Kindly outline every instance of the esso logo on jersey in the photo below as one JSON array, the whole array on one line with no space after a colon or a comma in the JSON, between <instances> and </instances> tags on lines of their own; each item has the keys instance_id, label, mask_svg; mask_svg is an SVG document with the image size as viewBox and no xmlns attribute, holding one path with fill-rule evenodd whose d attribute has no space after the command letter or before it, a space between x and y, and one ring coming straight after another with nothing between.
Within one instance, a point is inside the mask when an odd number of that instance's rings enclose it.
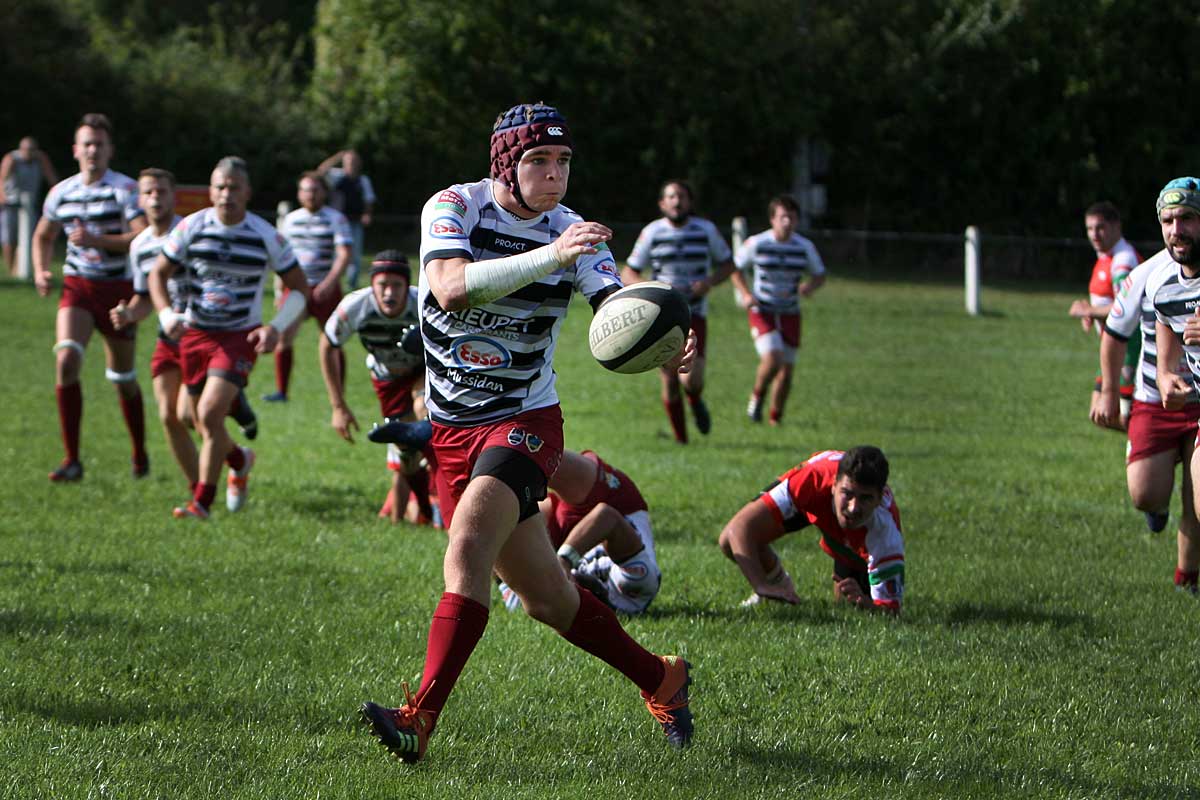
<instances>
[{"instance_id":1,"label":"esso logo on jersey","mask_svg":"<svg viewBox=\"0 0 1200 800\"><path fill-rule=\"evenodd\" d=\"M224 288L210 288L203 291L200 301L201 308L212 310L223 310L227 308L235 302L236 298L233 292Z\"/></svg>"},{"instance_id":2,"label":"esso logo on jersey","mask_svg":"<svg viewBox=\"0 0 1200 800\"><path fill-rule=\"evenodd\" d=\"M462 225L455 219L448 217L441 217L432 221L430 225L429 232L432 237L439 238L458 238L464 236L464 231Z\"/></svg>"},{"instance_id":3,"label":"esso logo on jersey","mask_svg":"<svg viewBox=\"0 0 1200 800\"><path fill-rule=\"evenodd\" d=\"M505 348L492 340L481 337L469 336L455 340L452 352L454 361L457 366L468 371L478 371L507 368L511 363L513 357Z\"/></svg>"},{"instance_id":4,"label":"esso logo on jersey","mask_svg":"<svg viewBox=\"0 0 1200 800\"><path fill-rule=\"evenodd\" d=\"M551 126L546 129L547 134L553 136L561 136L565 134L561 126Z\"/></svg>"}]
</instances>

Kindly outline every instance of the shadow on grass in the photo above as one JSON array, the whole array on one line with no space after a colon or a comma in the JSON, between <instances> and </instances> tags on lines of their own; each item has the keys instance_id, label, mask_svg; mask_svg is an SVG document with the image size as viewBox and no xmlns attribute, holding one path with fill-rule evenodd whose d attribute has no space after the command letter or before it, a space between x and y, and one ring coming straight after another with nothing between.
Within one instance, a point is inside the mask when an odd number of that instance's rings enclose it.
<instances>
[{"instance_id":1,"label":"shadow on grass","mask_svg":"<svg viewBox=\"0 0 1200 800\"><path fill-rule=\"evenodd\" d=\"M332 514L360 514L365 510L377 511L378 507L385 500L382 490L378 498L369 497L362 489L350 486L338 486L318 485L307 489L290 500L288 509L302 516L324 516Z\"/></svg>"},{"instance_id":2,"label":"shadow on grass","mask_svg":"<svg viewBox=\"0 0 1200 800\"><path fill-rule=\"evenodd\" d=\"M1200 790L1193 786L1162 780L1151 782L1126 781L1118 785L1088 779L1078 771L1067 771L1030 764L997 765L969 760L957 763L940 759L929 767L930 774L878 758L857 757L852 761L821 757L797 747L766 750L741 745L732 748L731 754L734 759L769 771L776 779L793 773L798 784L841 785L848 780L896 784L935 789L940 797L957 797L1004 794L1003 789L1016 790L1021 796L1054 795L1092 797L1115 796L1200 798ZM1032 792L1030 786L1032 776L1037 776Z\"/></svg>"},{"instance_id":3,"label":"shadow on grass","mask_svg":"<svg viewBox=\"0 0 1200 800\"><path fill-rule=\"evenodd\" d=\"M984 625L1018 626L1031 625L1047 625L1057 629L1080 627L1090 631L1094 626L1094 619L1089 615L1075 612L1061 611L1030 605L1006 605L982 603L957 603L944 610L940 616L934 608L930 609L929 619L939 621L951 626Z\"/></svg>"},{"instance_id":4,"label":"shadow on grass","mask_svg":"<svg viewBox=\"0 0 1200 800\"><path fill-rule=\"evenodd\" d=\"M125 622L117 620L110 615L87 613L65 613L61 615L29 609L0 610L0 636L12 636L33 637L59 635L74 637L86 637L109 632L116 626L124 626Z\"/></svg>"},{"instance_id":5,"label":"shadow on grass","mask_svg":"<svg viewBox=\"0 0 1200 800\"><path fill-rule=\"evenodd\" d=\"M699 618L716 620L737 625L745 625L753 623L776 623L817 625L838 624L844 622L847 615L840 614L827 603L802 603L794 605L771 601L752 607L742 607L734 600L727 605L719 606L664 602L654 602L640 617L651 619L694 619ZM627 615L621 615L623 619L629 619Z\"/></svg>"},{"instance_id":6,"label":"shadow on grass","mask_svg":"<svg viewBox=\"0 0 1200 800\"><path fill-rule=\"evenodd\" d=\"M80 562L26 561L0 561L0 571L7 570L14 570L20 573L35 573L41 571L46 571L58 574L83 574L87 575L98 574L125 575L134 574L136 570L133 564L128 562L112 562L106 563Z\"/></svg>"}]
</instances>

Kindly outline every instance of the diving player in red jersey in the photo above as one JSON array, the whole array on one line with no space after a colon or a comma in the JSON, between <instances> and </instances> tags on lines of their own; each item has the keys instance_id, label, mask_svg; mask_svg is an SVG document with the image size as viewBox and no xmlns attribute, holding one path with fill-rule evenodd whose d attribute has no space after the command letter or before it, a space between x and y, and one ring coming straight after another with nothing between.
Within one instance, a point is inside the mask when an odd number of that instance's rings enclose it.
<instances>
[{"instance_id":1,"label":"diving player in red jersey","mask_svg":"<svg viewBox=\"0 0 1200 800\"><path fill-rule=\"evenodd\" d=\"M880 449L864 445L844 452L830 450L817 453L779 478L756 499L745 505L728 523L718 539L724 555L739 566L755 593L742 604L751 605L762 599L799 603L792 580L770 543L786 534L813 525L821 532L821 548L834 559L833 596L861 608L900 612L904 583L904 548L899 512L887 483L889 464Z\"/></svg>"}]
</instances>

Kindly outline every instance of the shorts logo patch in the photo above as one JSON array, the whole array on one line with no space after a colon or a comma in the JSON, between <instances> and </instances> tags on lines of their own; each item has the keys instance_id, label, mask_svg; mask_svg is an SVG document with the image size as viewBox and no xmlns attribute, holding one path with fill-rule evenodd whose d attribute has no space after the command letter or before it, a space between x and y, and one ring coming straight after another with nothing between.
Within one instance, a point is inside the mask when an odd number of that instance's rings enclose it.
<instances>
[{"instance_id":1,"label":"shorts logo patch","mask_svg":"<svg viewBox=\"0 0 1200 800\"><path fill-rule=\"evenodd\" d=\"M460 222L450 217L443 216L436 219L431 222L429 230L429 234L433 237L446 239L463 237L465 234L463 228Z\"/></svg>"},{"instance_id":2,"label":"shorts logo patch","mask_svg":"<svg viewBox=\"0 0 1200 800\"><path fill-rule=\"evenodd\" d=\"M483 337L471 336L456 338L453 347L452 356L457 366L468 371L478 371L507 368L511 363L512 357L508 350L494 341Z\"/></svg>"},{"instance_id":3,"label":"shorts logo patch","mask_svg":"<svg viewBox=\"0 0 1200 800\"><path fill-rule=\"evenodd\" d=\"M516 447L522 444L526 437L526 432L520 428L512 428L507 435L507 441L511 446Z\"/></svg>"},{"instance_id":4,"label":"shorts logo patch","mask_svg":"<svg viewBox=\"0 0 1200 800\"><path fill-rule=\"evenodd\" d=\"M238 359L235 363L235 371L245 374L248 374L251 370L253 366L251 362L245 359Z\"/></svg>"},{"instance_id":5,"label":"shorts logo patch","mask_svg":"<svg viewBox=\"0 0 1200 800\"><path fill-rule=\"evenodd\" d=\"M536 453L543 447L543 440L539 437L532 433L527 433L525 437L525 444L528 450L532 453Z\"/></svg>"},{"instance_id":6,"label":"shorts logo patch","mask_svg":"<svg viewBox=\"0 0 1200 800\"><path fill-rule=\"evenodd\" d=\"M465 217L467 210L467 205L465 199L455 191L447 190L440 193L434 208L451 212Z\"/></svg>"},{"instance_id":7,"label":"shorts logo patch","mask_svg":"<svg viewBox=\"0 0 1200 800\"><path fill-rule=\"evenodd\" d=\"M619 566L621 571L626 577L635 580L639 580L646 577L648 573L646 565L638 560L634 562Z\"/></svg>"}]
</instances>

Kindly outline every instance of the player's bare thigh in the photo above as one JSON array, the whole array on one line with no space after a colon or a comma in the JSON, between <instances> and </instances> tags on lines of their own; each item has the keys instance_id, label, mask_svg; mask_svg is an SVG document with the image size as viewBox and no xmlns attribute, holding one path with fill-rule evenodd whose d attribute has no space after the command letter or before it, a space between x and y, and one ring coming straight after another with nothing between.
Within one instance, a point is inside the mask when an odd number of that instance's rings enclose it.
<instances>
[{"instance_id":1,"label":"player's bare thigh","mask_svg":"<svg viewBox=\"0 0 1200 800\"><path fill-rule=\"evenodd\" d=\"M1160 511L1168 507L1174 487L1174 476L1178 454L1174 449L1157 453L1133 462L1127 465L1127 484L1130 497L1135 507L1144 511Z\"/></svg>"},{"instance_id":2,"label":"player's bare thigh","mask_svg":"<svg viewBox=\"0 0 1200 800\"><path fill-rule=\"evenodd\" d=\"M70 306L58 308L56 318L56 343L72 341L84 348L88 345L95 329L95 320L89 312L79 307ZM60 385L75 382L78 378L83 356L71 347L63 347L56 350L56 376Z\"/></svg>"},{"instance_id":3,"label":"player's bare thigh","mask_svg":"<svg viewBox=\"0 0 1200 800\"><path fill-rule=\"evenodd\" d=\"M180 369L170 368L153 377L152 386L155 398L159 411L160 420L165 424L174 424L179 421L187 424L182 414L186 404L181 402L182 373Z\"/></svg>"},{"instance_id":4,"label":"player's bare thigh","mask_svg":"<svg viewBox=\"0 0 1200 800\"><path fill-rule=\"evenodd\" d=\"M240 389L237 384L225 378L211 373L207 375L203 389L199 396L195 398L193 409L195 422L205 436L209 436L215 433L217 428L224 432L224 421Z\"/></svg>"},{"instance_id":5,"label":"player's bare thigh","mask_svg":"<svg viewBox=\"0 0 1200 800\"><path fill-rule=\"evenodd\" d=\"M455 509L448 533L449 541L443 567L447 591L464 595L486 605L490 599L491 576L502 549L518 525L519 507L517 497L509 486L497 478L487 475L481 475L470 480Z\"/></svg>"},{"instance_id":6,"label":"player's bare thigh","mask_svg":"<svg viewBox=\"0 0 1200 800\"><path fill-rule=\"evenodd\" d=\"M560 631L566 631L572 624L578 612L579 604L578 592L567 578L550 544L543 516L539 513L525 520L518 525L502 549L496 562L495 571L521 598L523 607L530 616Z\"/></svg>"}]
</instances>

